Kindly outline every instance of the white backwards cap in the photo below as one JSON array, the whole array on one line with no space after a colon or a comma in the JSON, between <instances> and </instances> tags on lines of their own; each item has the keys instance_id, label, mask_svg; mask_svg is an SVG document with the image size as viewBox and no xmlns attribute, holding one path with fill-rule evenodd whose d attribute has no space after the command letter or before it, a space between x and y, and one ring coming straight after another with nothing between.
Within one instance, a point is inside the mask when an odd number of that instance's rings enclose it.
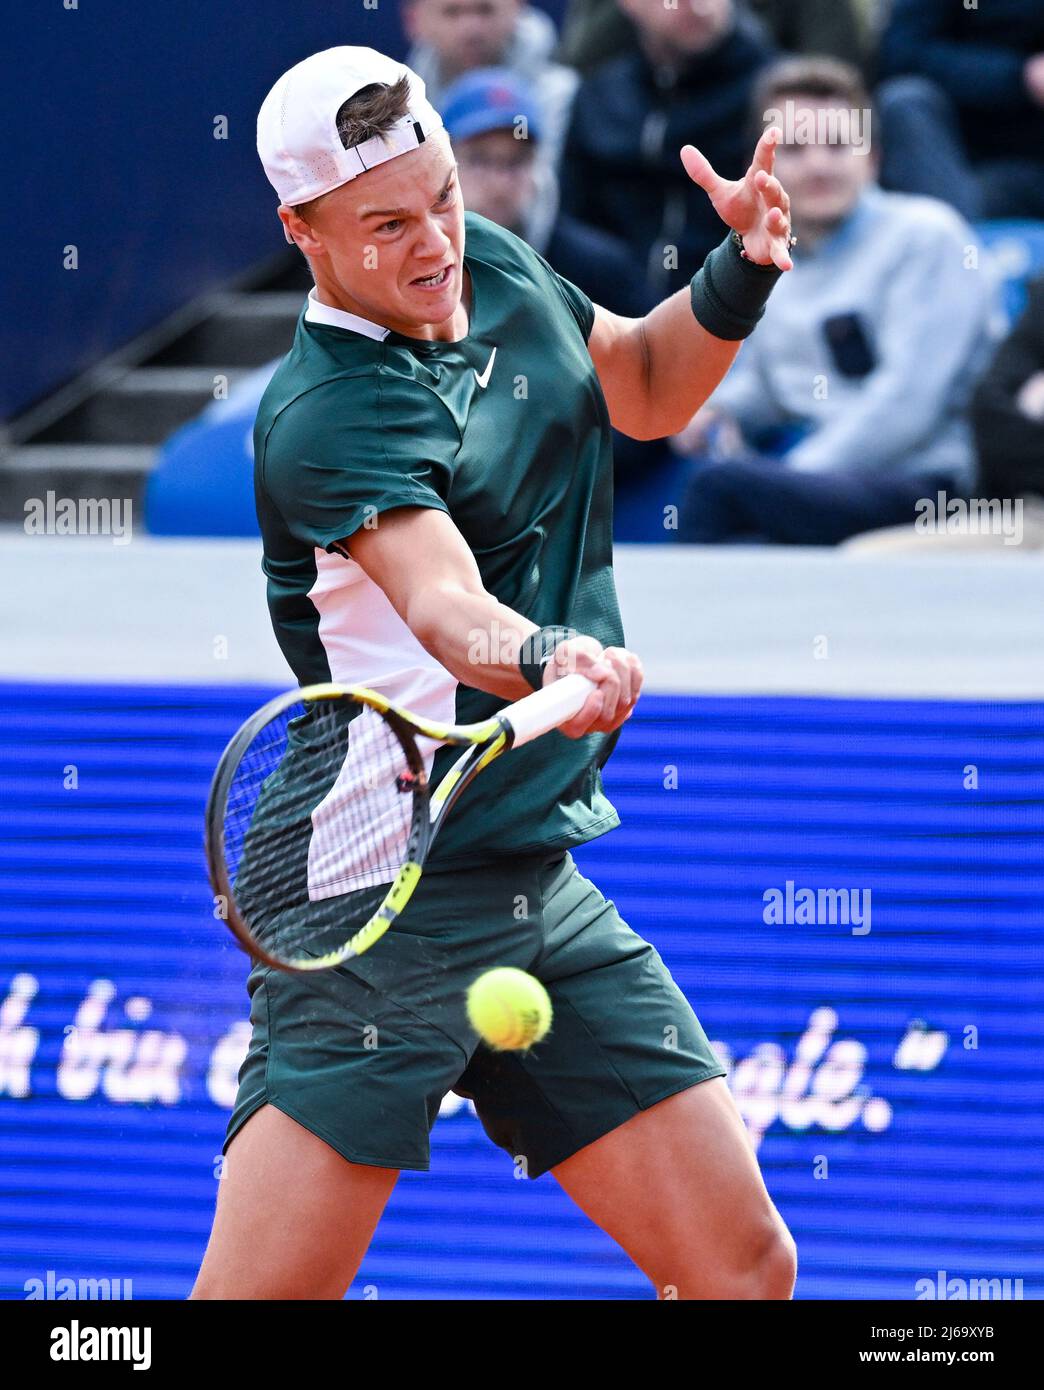
<instances>
[{"instance_id":1,"label":"white backwards cap","mask_svg":"<svg viewBox=\"0 0 1044 1390\"><path fill-rule=\"evenodd\" d=\"M292 67L279 78L261 105L257 123L257 149L266 174L284 206L303 204L340 186L381 163L417 148L433 130L443 127L442 118L425 97L425 83L411 69L368 47L339 46L317 53ZM343 148L335 118L342 104L362 89L373 84L393 85L405 76L410 88L408 111L386 134L375 136L350 149Z\"/></svg>"}]
</instances>

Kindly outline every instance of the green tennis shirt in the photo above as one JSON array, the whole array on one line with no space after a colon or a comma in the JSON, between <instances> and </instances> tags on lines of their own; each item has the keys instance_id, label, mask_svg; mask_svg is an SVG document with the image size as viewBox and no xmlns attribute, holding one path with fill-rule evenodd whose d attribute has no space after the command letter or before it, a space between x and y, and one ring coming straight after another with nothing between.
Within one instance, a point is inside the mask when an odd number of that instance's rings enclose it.
<instances>
[{"instance_id":1,"label":"green tennis shirt","mask_svg":"<svg viewBox=\"0 0 1044 1390\"><path fill-rule=\"evenodd\" d=\"M350 536L392 507L429 507L448 513L472 550L487 591L540 626L563 623L608 645L622 645L623 635L612 570L612 463L609 415L586 343L594 321L593 303L518 237L470 212L465 219L465 263L472 281L469 335L456 342L416 341L318 302L313 291L297 325L294 342L261 400L255 427L255 485L271 616L278 643L300 683L331 680L375 687L406 708L449 723L485 719L505 703L502 699L460 683L419 644L382 592L350 557ZM574 846L618 825L618 816L602 790L600 772L616 737L596 734L574 741L554 732L491 764L450 815L431 855L431 867ZM433 756L436 781L457 753L443 748ZM475 633L476 653L490 635Z\"/></svg>"}]
</instances>

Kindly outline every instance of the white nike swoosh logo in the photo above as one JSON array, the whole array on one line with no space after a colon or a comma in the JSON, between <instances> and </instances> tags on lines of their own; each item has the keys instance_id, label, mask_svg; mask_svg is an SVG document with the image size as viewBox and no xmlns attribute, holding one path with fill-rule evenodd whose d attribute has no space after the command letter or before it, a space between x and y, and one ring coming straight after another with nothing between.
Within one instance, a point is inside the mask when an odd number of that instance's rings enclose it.
<instances>
[{"instance_id":1,"label":"white nike swoosh logo","mask_svg":"<svg viewBox=\"0 0 1044 1390\"><path fill-rule=\"evenodd\" d=\"M476 381L481 388L485 389L489 382L497 349L498 348L494 347L484 372L480 375L476 368L474 369Z\"/></svg>"}]
</instances>

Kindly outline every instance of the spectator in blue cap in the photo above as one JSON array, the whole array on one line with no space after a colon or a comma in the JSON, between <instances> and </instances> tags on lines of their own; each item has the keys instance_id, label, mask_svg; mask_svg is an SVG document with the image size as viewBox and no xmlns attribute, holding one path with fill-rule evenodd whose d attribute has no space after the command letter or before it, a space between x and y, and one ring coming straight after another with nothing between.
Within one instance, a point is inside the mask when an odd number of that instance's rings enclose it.
<instances>
[{"instance_id":1,"label":"spectator in blue cap","mask_svg":"<svg viewBox=\"0 0 1044 1390\"><path fill-rule=\"evenodd\" d=\"M532 89L507 68L489 68L473 71L450 86L443 97L441 113L457 159L466 207L522 236L563 276L575 282L595 301L620 314L639 317L651 306L646 301L645 282L623 242L560 211L556 175L540 156L545 128L544 116Z\"/></svg>"}]
</instances>

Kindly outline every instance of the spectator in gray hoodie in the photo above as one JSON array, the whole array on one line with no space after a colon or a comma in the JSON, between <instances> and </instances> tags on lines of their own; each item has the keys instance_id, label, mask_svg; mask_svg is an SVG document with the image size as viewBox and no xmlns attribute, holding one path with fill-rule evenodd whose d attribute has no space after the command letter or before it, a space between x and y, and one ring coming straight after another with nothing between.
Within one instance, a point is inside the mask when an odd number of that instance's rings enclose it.
<instances>
[{"instance_id":1,"label":"spectator in gray hoodie","mask_svg":"<svg viewBox=\"0 0 1044 1390\"><path fill-rule=\"evenodd\" d=\"M980 269L971 229L952 208L935 200L883 192L876 184L872 111L858 72L831 59L795 58L768 68L756 87L757 122L782 126L785 140L777 149L776 172L790 193L795 235L794 269L777 288L757 333L744 345L735 366L707 405L673 443L697 459L679 522L678 539L706 543L743 539L831 545L861 532L914 520L917 500L943 490L959 496L974 485L974 448L966 411L973 384L989 356L992 289L986 269Z\"/></svg>"},{"instance_id":2,"label":"spectator in gray hoodie","mask_svg":"<svg viewBox=\"0 0 1044 1390\"><path fill-rule=\"evenodd\" d=\"M541 157L556 168L566 131L571 107L579 79L574 70L551 60L559 39L554 24L546 13L519 0L404 0L403 24L412 45L405 61L425 82L427 98L441 111L446 89L464 74L479 68L499 67L509 69L531 89L544 117Z\"/></svg>"}]
</instances>

